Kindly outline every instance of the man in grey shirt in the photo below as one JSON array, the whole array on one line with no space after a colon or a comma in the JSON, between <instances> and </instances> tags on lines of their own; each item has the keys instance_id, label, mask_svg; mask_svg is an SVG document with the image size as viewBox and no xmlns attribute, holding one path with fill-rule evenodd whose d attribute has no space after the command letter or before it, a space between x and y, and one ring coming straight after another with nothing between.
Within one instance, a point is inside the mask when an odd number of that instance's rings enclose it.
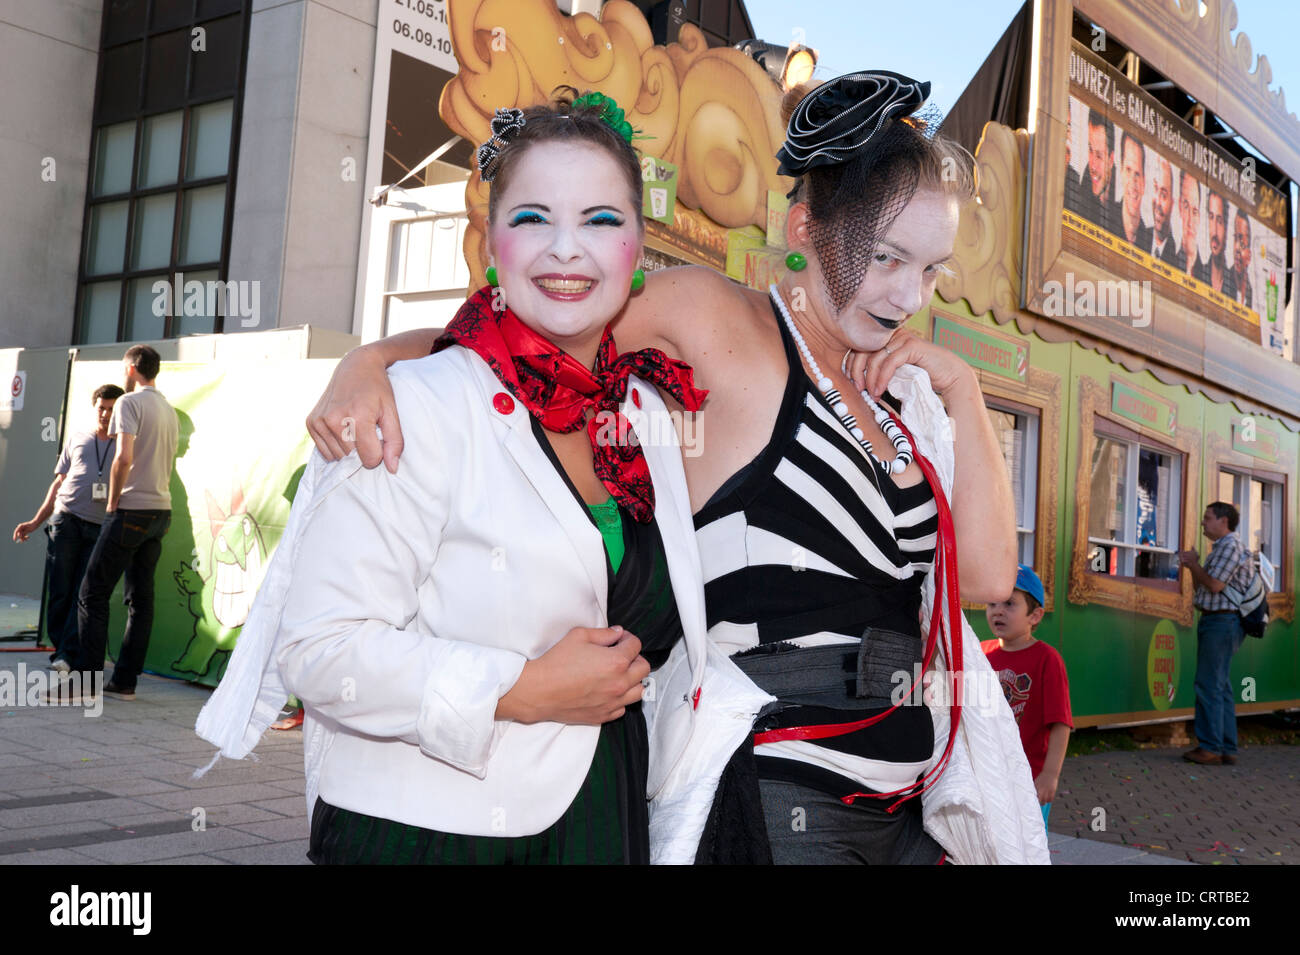
<instances>
[{"instance_id":1,"label":"man in grey shirt","mask_svg":"<svg viewBox=\"0 0 1300 955\"><path fill-rule=\"evenodd\" d=\"M82 672L82 685L103 667L106 651L110 595L125 573L125 602L129 610L125 634L112 679L104 686L105 695L134 700L136 681L142 670L152 629L154 602L154 573L161 554L161 541L170 526L171 499L169 485L179 438L178 416L154 385L161 361L157 352L147 345L134 345L123 356L127 393L116 402L109 428L118 445L110 476L105 520L89 561L78 599L78 645L74 666Z\"/></svg>"},{"instance_id":2,"label":"man in grey shirt","mask_svg":"<svg viewBox=\"0 0 1300 955\"><path fill-rule=\"evenodd\" d=\"M108 430L114 405L124 389L112 384L105 384L95 390L93 397L97 426L95 430L74 432L69 437L55 467L55 476L39 509L31 520L18 524L13 533L14 542L23 542L49 518L47 556L47 596L45 630L55 650L51 657L53 668L64 673L70 669L65 644L77 645L77 596L89 559L105 518L109 475L115 452L115 442Z\"/></svg>"}]
</instances>

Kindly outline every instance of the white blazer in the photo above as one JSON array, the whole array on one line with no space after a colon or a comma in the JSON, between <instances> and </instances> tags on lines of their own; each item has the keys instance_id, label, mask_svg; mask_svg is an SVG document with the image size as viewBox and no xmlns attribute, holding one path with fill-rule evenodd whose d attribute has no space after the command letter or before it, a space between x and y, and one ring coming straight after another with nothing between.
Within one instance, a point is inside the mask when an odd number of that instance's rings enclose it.
<instances>
[{"instance_id":1,"label":"white blazer","mask_svg":"<svg viewBox=\"0 0 1300 955\"><path fill-rule=\"evenodd\" d=\"M527 408L509 396L485 362L466 349L456 348L395 366L389 371L406 442L398 473L350 466L345 479L324 490L303 527L276 637L275 655L285 687L304 702L308 715L334 733L321 757L318 792L330 804L414 825L470 835L517 836L540 832L563 815L587 774L600 728L548 722L528 725L494 719L498 701L515 683L526 660L538 658L575 626L607 627L607 580L603 538L532 435ZM675 666L654 691L659 703L650 757L650 793L654 794L688 743L705 661L705 621L699 560L675 430L656 389L633 376L623 408L643 446L656 493L656 512L683 629L687 666Z\"/></svg>"}]
</instances>

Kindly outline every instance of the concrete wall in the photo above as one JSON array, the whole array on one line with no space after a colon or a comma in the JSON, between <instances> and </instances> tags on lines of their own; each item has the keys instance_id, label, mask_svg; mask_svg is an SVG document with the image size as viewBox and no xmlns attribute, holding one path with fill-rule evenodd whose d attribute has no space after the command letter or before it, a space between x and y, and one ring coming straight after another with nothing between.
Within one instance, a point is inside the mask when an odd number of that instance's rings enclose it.
<instances>
[{"instance_id":1,"label":"concrete wall","mask_svg":"<svg viewBox=\"0 0 1300 955\"><path fill-rule=\"evenodd\" d=\"M350 333L359 250L378 0L259 0L253 5L234 211L229 279L261 281L261 328L307 324Z\"/></svg>"},{"instance_id":2,"label":"concrete wall","mask_svg":"<svg viewBox=\"0 0 1300 955\"><path fill-rule=\"evenodd\" d=\"M74 348L0 349L0 380L9 383L15 370L27 371L27 387L22 411L0 411L0 551L0 593L40 597L46 537L40 531L23 544L12 542L13 527L35 515L48 489L61 448L58 441L70 356L74 352L78 361L118 361L132 342ZM224 362L339 358L360 341L350 334L304 327L269 330L257 335L206 335L151 342L164 361ZM68 396L68 427L75 429L92 426L90 394ZM167 393L165 366L158 379L161 392ZM122 382L108 379L100 384Z\"/></svg>"},{"instance_id":3,"label":"concrete wall","mask_svg":"<svg viewBox=\"0 0 1300 955\"><path fill-rule=\"evenodd\" d=\"M4 211L4 227L0 234L0 347L64 345L71 340L87 172L103 0L0 0L0 170L0 206Z\"/></svg>"}]
</instances>

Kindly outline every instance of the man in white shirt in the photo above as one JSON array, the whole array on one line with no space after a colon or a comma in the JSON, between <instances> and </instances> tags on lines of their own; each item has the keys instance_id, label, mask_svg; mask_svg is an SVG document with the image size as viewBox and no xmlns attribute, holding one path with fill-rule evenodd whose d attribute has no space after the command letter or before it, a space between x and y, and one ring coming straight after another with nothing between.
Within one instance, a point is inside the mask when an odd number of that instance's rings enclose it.
<instances>
[{"instance_id":1,"label":"man in white shirt","mask_svg":"<svg viewBox=\"0 0 1300 955\"><path fill-rule=\"evenodd\" d=\"M93 548L105 517L109 471L114 460L115 442L108 430L114 404L124 392L118 385L106 384L96 389L92 397L98 426L92 431L81 431L71 434L56 464L54 478L40 507L31 520L18 524L13 533L13 541L22 543L49 518L47 556L47 594L45 630L55 648L50 661L53 669L66 673L70 669L65 646L69 641L75 646L77 626L77 595Z\"/></svg>"},{"instance_id":2,"label":"man in white shirt","mask_svg":"<svg viewBox=\"0 0 1300 955\"><path fill-rule=\"evenodd\" d=\"M134 700L137 677L142 670L152 628L154 597L154 572L161 553L161 541L170 526L170 479L179 438L179 426L175 410L154 387L161 361L157 352L147 345L134 345L124 355L126 391L114 409L108 432L117 438L118 449L110 475L105 521L89 562L78 600L78 647L74 666L83 673L83 686L87 678L103 668L106 650L110 595L125 573L125 601L129 609L125 634L112 679L104 687L105 695Z\"/></svg>"}]
</instances>

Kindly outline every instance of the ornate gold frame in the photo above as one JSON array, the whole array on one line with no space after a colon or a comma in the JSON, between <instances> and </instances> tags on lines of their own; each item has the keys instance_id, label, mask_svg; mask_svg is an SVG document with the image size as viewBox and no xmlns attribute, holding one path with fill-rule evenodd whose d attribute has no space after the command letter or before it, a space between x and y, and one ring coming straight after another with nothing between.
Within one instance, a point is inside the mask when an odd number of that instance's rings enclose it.
<instances>
[{"instance_id":1,"label":"ornate gold frame","mask_svg":"<svg viewBox=\"0 0 1300 955\"><path fill-rule=\"evenodd\" d=\"M1091 501L1086 489L1090 487L1090 471L1095 442L1094 418L1100 416L1159 444L1172 447L1184 456L1182 484L1183 519L1180 545L1187 546L1196 539L1198 510L1187 507L1193 475L1200 475L1200 433L1198 428L1179 426L1172 437L1127 419L1119 420L1110 413L1109 388L1090 378L1080 377L1078 398L1079 442L1076 470L1075 535L1071 553L1068 599L1075 604L1099 604L1144 615L1170 619L1184 626L1193 624L1193 588L1190 575L1180 573L1178 590L1149 585L1136 578L1113 578L1091 572L1086 564L1087 542Z\"/></svg>"},{"instance_id":2,"label":"ornate gold frame","mask_svg":"<svg viewBox=\"0 0 1300 955\"><path fill-rule=\"evenodd\" d=\"M1062 397L1060 391L1060 376L1030 365L1025 384L975 368L982 395L1037 409L1039 416L1038 459L1036 463L1037 498L1034 553L1035 561L1045 592L1044 610L1050 614L1055 606L1056 552L1057 517L1059 508L1059 462ZM938 312L947 320L974 330L1016 343L1020 341L976 325L942 308ZM931 306L929 318L929 338L933 341L935 308ZM964 609L982 609L984 604L962 602Z\"/></svg>"},{"instance_id":3,"label":"ornate gold frame","mask_svg":"<svg viewBox=\"0 0 1300 955\"><path fill-rule=\"evenodd\" d=\"M1075 8L1229 122L1242 135L1293 176L1300 175L1300 123L1285 107L1283 96L1267 89L1272 74L1264 56L1250 73L1253 58L1249 37L1229 38L1237 16L1233 0L1206 0L1206 16L1197 15L1197 0L1038 0L1035 77L1037 104L1029 123L1035 134L1025 197L1030 209L1026 218L1021 309L1042 315L1047 281L1065 282L1068 273L1078 281L1100 282L1128 278L1128 270L1113 252L1089 253L1094 262L1063 246L1061 216L1064 203L1064 136L1067 114L1072 21ZM1077 339L1094 338L1245 395L1290 418L1300 417L1300 397L1294 364L1201 315L1196 309L1156 295L1150 323L1142 329L1110 318L1064 319L1035 318L1036 323L1065 326Z\"/></svg>"}]
</instances>

